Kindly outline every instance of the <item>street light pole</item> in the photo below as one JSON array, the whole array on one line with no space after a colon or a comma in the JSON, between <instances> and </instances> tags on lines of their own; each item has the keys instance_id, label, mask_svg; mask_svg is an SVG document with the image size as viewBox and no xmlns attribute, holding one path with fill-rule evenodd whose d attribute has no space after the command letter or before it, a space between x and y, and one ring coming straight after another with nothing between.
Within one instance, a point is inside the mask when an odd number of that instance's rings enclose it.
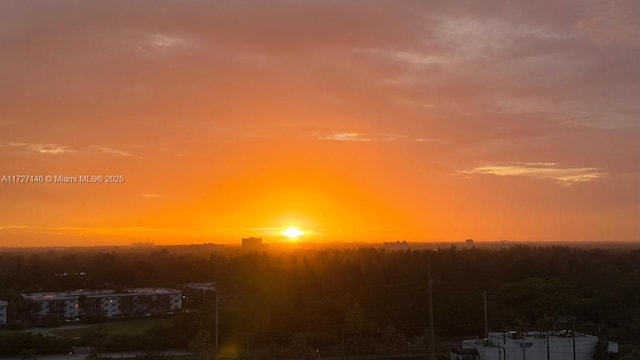
<instances>
[{"instance_id":1,"label":"street light pole","mask_svg":"<svg viewBox=\"0 0 640 360\"><path fill-rule=\"evenodd\" d=\"M429 314L428 341L428 360L435 360L435 351L434 328L433 309L432 290L431 267L431 256L433 251L429 250L427 258L427 265L428 287L428 310Z\"/></svg>"},{"instance_id":2,"label":"street light pole","mask_svg":"<svg viewBox=\"0 0 640 360\"><path fill-rule=\"evenodd\" d=\"M216 329L215 334L215 348L216 352L218 351L219 343L219 296L217 288L216 290L216 302L215 321L215 325Z\"/></svg>"}]
</instances>

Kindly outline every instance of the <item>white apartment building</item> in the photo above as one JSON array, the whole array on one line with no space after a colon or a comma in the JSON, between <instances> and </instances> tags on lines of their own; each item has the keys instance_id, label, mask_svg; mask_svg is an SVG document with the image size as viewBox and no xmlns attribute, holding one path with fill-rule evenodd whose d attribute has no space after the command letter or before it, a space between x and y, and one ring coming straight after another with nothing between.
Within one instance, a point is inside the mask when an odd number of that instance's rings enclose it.
<instances>
[{"instance_id":1,"label":"white apartment building","mask_svg":"<svg viewBox=\"0 0 640 360\"><path fill-rule=\"evenodd\" d=\"M7 320L8 304L6 301L0 300L0 326L6 325L7 324Z\"/></svg>"},{"instance_id":2,"label":"white apartment building","mask_svg":"<svg viewBox=\"0 0 640 360\"><path fill-rule=\"evenodd\" d=\"M119 290L79 290L67 292L49 292L22 294L22 298L25 303L31 304L33 314L38 319L50 314L54 314L61 318L73 318L85 315L100 315L110 317L124 315L130 315L174 311L182 308L182 292L178 290L165 288L135 288Z\"/></svg>"},{"instance_id":3,"label":"white apartment building","mask_svg":"<svg viewBox=\"0 0 640 360\"><path fill-rule=\"evenodd\" d=\"M534 332L528 332L524 334L518 334L514 331L508 332L490 332L488 338L475 340L462 340L462 351L451 350L451 360L573 360L575 355L575 360L592 360L595 352L603 350L597 348L598 342L598 337L576 332L575 337L571 330L562 330L564 331L549 332L549 334ZM606 351L616 353L618 352L618 343L609 342Z\"/></svg>"}]
</instances>

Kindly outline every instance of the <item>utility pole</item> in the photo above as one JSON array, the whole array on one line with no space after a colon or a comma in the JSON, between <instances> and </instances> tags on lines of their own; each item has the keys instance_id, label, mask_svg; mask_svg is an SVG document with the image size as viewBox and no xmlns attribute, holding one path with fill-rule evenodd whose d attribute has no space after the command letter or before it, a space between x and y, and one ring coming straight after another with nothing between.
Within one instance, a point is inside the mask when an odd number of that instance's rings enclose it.
<instances>
[{"instance_id":1,"label":"utility pole","mask_svg":"<svg viewBox=\"0 0 640 360\"><path fill-rule=\"evenodd\" d=\"M345 329L343 325L342 330L342 359L344 360L345 356Z\"/></svg>"},{"instance_id":2,"label":"utility pole","mask_svg":"<svg viewBox=\"0 0 640 360\"><path fill-rule=\"evenodd\" d=\"M487 302L487 293L485 289L484 294L484 310L485 330L484 334L485 338L488 338L489 337L488 330L488 321Z\"/></svg>"},{"instance_id":3,"label":"utility pole","mask_svg":"<svg viewBox=\"0 0 640 360\"><path fill-rule=\"evenodd\" d=\"M216 302L215 321L215 325L216 329L215 334L215 347L216 353L217 353L219 346L219 296L217 288L216 290Z\"/></svg>"},{"instance_id":4,"label":"utility pole","mask_svg":"<svg viewBox=\"0 0 640 360\"><path fill-rule=\"evenodd\" d=\"M576 360L576 350L575 333L575 322L573 327L572 334L572 338L573 356L573 360Z\"/></svg>"},{"instance_id":5,"label":"utility pole","mask_svg":"<svg viewBox=\"0 0 640 360\"><path fill-rule=\"evenodd\" d=\"M598 327L599 333L599 338L601 354L601 360L606 360L608 357L608 353L604 351L607 346L608 342L608 338L606 332L607 329L605 324L604 323L600 323Z\"/></svg>"},{"instance_id":6,"label":"utility pole","mask_svg":"<svg viewBox=\"0 0 640 360\"><path fill-rule=\"evenodd\" d=\"M506 360L507 360L506 340L506 334L503 328L502 339L503 340L501 344L499 342L499 348L501 345L503 352L503 359Z\"/></svg>"},{"instance_id":7,"label":"utility pole","mask_svg":"<svg viewBox=\"0 0 640 360\"><path fill-rule=\"evenodd\" d=\"M547 329L546 334L546 346L547 356L547 360L550 360L550 345L549 332Z\"/></svg>"},{"instance_id":8,"label":"utility pole","mask_svg":"<svg viewBox=\"0 0 640 360\"><path fill-rule=\"evenodd\" d=\"M427 266L428 288L428 308L429 316L428 339L428 360L435 360L435 351L434 328L433 309L432 290L431 267L431 256L433 251L429 250L427 258Z\"/></svg>"},{"instance_id":9,"label":"utility pole","mask_svg":"<svg viewBox=\"0 0 640 360\"><path fill-rule=\"evenodd\" d=\"M253 359L252 358L252 354L253 337L253 333L249 332L247 338L247 356L249 360Z\"/></svg>"}]
</instances>

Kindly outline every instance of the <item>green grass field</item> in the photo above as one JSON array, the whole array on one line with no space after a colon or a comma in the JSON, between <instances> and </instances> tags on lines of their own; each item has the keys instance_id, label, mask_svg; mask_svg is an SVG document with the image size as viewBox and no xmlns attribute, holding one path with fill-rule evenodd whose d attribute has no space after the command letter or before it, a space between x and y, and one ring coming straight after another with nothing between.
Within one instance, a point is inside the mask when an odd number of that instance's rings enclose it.
<instances>
[{"instance_id":1,"label":"green grass field","mask_svg":"<svg viewBox=\"0 0 640 360\"><path fill-rule=\"evenodd\" d=\"M66 338L74 338L81 337L87 332L95 329L99 329L109 335L116 334L132 334L130 335L141 334L155 326L171 326L171 319L142 319L140 320L132 320L108 322L106 323L79 325L51 329L50 334Z\"/></svg>"}]
</instances>

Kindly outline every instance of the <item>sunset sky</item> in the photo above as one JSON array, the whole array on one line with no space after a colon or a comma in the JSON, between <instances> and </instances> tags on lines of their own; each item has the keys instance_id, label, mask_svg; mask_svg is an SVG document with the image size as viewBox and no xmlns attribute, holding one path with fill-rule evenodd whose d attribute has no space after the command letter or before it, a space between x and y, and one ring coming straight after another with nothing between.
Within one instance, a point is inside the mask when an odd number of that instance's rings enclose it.
<instances>
[{"instance_id":1,"label":"sunset sky","mask_svg":"<svg viewBox=\"0 0 640 360\"><path fill-rule=\"evenodd\" d=\"M287 226L299 226L316 239L347 241L461 241L470 237L479 241L640 240L640 12L637 1L469 1L273 1L16 1L0 1L0 177L18 175L124 175L124 184L0 183L0 246L37 246L127 244L141 240L162 243L239 242L242 236L274 236Z\"/></svg>"}]
</instances>

